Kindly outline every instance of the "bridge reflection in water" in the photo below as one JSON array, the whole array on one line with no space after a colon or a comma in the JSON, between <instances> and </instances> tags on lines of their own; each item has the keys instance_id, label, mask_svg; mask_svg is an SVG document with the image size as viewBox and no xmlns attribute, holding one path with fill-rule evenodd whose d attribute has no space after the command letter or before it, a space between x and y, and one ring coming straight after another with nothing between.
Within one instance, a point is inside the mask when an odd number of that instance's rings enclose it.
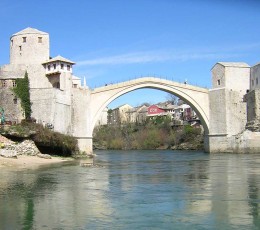
<instances>
[{"instance_id":1,"label":"bridge reflection in water","mask_svg":"<svg viewBox=\"0 0 260 230\"><path fill-rule=\"evenodd\" d=\"M81 167L77 164L17 172L12 169L2 169L0 176L0 217L2 229L127 229L172 229L172 225L177 229L259 229L260 225L259 207L260 189L260 155L234 155L226 154L210 155L198 152L158 151L99 151L95 159L95 163L104 167Z\"/></svg>"}]
</instances>

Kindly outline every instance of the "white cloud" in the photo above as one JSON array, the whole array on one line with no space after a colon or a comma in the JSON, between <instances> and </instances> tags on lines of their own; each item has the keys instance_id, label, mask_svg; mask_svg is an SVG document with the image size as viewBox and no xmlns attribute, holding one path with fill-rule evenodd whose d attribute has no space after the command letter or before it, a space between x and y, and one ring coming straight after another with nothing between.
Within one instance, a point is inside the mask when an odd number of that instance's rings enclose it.
<instances>
[{"instance_id":1,"label":"white cloud","mask_svg":"<svg viewBox=\"0 0 260 230\"><path fill-rule=\"evenodd\" d=\"M117 55L110 56L84 60L77 62L77 66L81 67L82 66L112 65L132 64L151 63L155 63L167 61L180 61L199 60L203 59L205 60L220 59L238 57L244 55L246 51L249 51L260 47L260 43L252 43L250 44L244 44L229 46L214 47L214 48L210 47L206 47L198 48L195 50L184 51L168 50L162 50L142 52L133 52Z\"/></svg>"},{"instance_id":2,"label":"white cloud","mask_svg":"<svg viewBox=\"0 0 260 230\"><path fill-rule=\"evenodd\" d=\"M166 61L183 61L201 59L208 59L225 58L237 56L237 55L232 52L232 54L226 53L208 52L196 53L188 53L190 52L182 53L156 51L152 52L144 52L130 53L112 56L98 58L94 59L90 59L77 62L77 66L83 66L106 65L114 65L125 64L148 63L156 63Z\"/></svg>"},{"instance_id":3,"label":"white cloud","mask_svg":"<svg viewBox=\"0 0 260 230\"><path fill-rule=\"evenodd\" d=\"M164 61L170 58L168 56L167 54L153 53L148 52L146 53L130 53L112 56L105 57L94 59L86 60L77 62L78 67L79 66L92 65L110 65L127 64L140 63L155 62Z\"/></svg>"}]
</instances>

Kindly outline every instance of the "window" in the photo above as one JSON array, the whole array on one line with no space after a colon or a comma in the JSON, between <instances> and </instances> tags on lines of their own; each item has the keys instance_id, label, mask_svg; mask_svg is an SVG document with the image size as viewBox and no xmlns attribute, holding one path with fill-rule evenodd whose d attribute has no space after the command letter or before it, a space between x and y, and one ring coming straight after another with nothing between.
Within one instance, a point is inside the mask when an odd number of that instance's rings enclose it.
<instances>
[{"instance_id":1,"label":"window","mask_svg":"<svg viewBox=\"0 0 260 230\"><path fill-rule=\"evenodd\" d=\"M26 43L26 37L23 37L23 43Z\"/></svg>"},{"instance_id":2,"label":"window","mask_svg":"<svg viewBox=\"0 0 260 230\"><path fill-rule=\"evenodd\" d=\"M251 81L251 86L254 86L254 80Z\"/></svg>"},{"instance_id":3,"label":"window","mask_svg":"<svg viewBox=\"0 0 260 230\"><path fill-rule=\"evenodd\" d=\"M12 80L12 86L14 87L18 86L16 84L16 80Z\"/></svg>"},{"instance_id":4,"label":"window","mask_svg":"<svg viewBox=\"0 0 260 230\"><path fill-rule=\"evenodd\" d=\"M22 46L19 46L19 51L22 51Z\"/></svg>"},{"instance_id":5,"label":"window","mask_svg":"<svg viewBox=\"0 0 260 230\"><path fill-rule=\"evenodd\" d=\"M56 64L53 64L54 71L56 68Z\"/></svg>"},{"instance_id":6,"label":"window","mask_svg":"<svg viewBox=\"0 0 260 230\"><path fill-rule=\"evenodd\" d=\"M220 83L220 79L218 80L217 81L217 85L219 86L221 82Z\"/></svg>"},{"instance_id":7,"label":"window","mask_svg":"<svg viewBox=\"0 0 260 230\"><path fill-rule=\"evenodd\" d=\"M50 71L51 66L49 64L47 68L48 68L48 71Z\"/></svg>"},{"instance_id":8,"label":"window","mask_svg":"<svg viewBox=\"0 0 260 230\"><path fill-rule=\"evenodd\" d=\"M15 105L16 103L17 105L17 97L14 97L13 101Z\"/></svg>"},{"instance_id":9,"label":"window","mask_svg":"<svg viewBox=\"0 0 260 230\"><path fill-rule=\"evenodd\" d=\"M61 64L61 69L64 69L64 64Z\"/></svg>"},{"instance_id":10,"label":"window","mask_svg":"<svg viewBox=\"0 0 260 230\"><path fill-rule=\"evenodd\" d=\"M4 89L7 85L7 84L6 80L2 80L2 86Z\"/></svg>"},{"instance_id":11,"label":"window","mask_svg":"<svg viewBox=\"0 0 260 230\"><path fill-rule=\"evenodd\" d=\"M258 85L258 76L256 79L256 85Z\"/></svg>"},{"instance_id":12,"label":"window","mask_svg":"<svg viewBox=\"0 0 260 230\"><path fill-rule=\"evenodd\" d=\"M13 40L11 40L11 44L13 47Z\"/></svg>"},{"instance_id":13,"label":"window","mask_svg":"<svg viewBox=\"0 0 260 230\"><path fill-rule=\"evenodd\" d=\"M67 65L67 70L70 71L70 65Z\"/></svg>"},{"instance_id":14,"label":"window","mask_svg":"<svg viewBox=\"0 0 260 230\"><path fill-rule=\"evenodd\" d=\"M42 37L38 37L38 43L42 43Z\"/></svg>"}]
</instances>

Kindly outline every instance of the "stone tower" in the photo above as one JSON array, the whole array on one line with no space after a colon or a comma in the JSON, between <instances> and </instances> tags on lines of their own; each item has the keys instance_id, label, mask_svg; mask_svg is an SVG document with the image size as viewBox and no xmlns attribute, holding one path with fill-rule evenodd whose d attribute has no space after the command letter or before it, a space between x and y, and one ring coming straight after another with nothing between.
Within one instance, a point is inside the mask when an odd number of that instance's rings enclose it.
<instances>
[{"instance_id":1,"label":"stone tower","mask_svg":"<svg viewBox=\"0 0 260 230\"><path fill-rule=\"evenodd\" d=\"M210 152L227 152L232 151L232 143L235 136L245 130L246 120L246 104L243 100L243 97L246 93L249 88L250 68L246 63L240 63L218 62L212 69L212 84L213 88L209 91L210 111L210 128L209 141L211 141L210 148Z\"/></svg>"},{"instance_id":2,"label":"stone tower","mask_svg":"<svg viewBox=\"0 0 260 230\"><path fill-rule=\"evenodd\" d=\"M13 65L22 64L24 65L39 64L49 59L49 34L38 30L33 28L29 27L25 29L12 35L10 39L10 64Z\"/></svg>"}]
</instances>

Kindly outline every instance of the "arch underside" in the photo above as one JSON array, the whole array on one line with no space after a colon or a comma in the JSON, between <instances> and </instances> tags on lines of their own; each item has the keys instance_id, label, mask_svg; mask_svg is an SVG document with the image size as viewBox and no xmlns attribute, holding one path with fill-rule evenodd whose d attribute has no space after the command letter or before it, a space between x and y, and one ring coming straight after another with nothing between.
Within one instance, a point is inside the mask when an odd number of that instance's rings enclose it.
<instances>
[{"instance_id":1,"label":"arch underside","mask_svg":"<svg viewBox=\"0 0 260 230\"><path fill-rule=\"evenodd\" d=\"M158 82L146 82L135 84L118 88L111 89L107 91L107 97L102 103L99 108L93 116L92 129L93 131L95 123L101 114L104 109L113 101L117 98L123 95L136 90L146 88L150 88L164 91L173 94L187 103L194 109L196 113L199 117L206 133L208 133L209 129L209 122L208 111L209 107L208 102L208 94L203 88L203 92L199 92L199 91L192 88L185 88L185 86L180 87L157 83ZM200 105L204 103L204 109L202 105Z\"/></svg>"}]
</instances>

